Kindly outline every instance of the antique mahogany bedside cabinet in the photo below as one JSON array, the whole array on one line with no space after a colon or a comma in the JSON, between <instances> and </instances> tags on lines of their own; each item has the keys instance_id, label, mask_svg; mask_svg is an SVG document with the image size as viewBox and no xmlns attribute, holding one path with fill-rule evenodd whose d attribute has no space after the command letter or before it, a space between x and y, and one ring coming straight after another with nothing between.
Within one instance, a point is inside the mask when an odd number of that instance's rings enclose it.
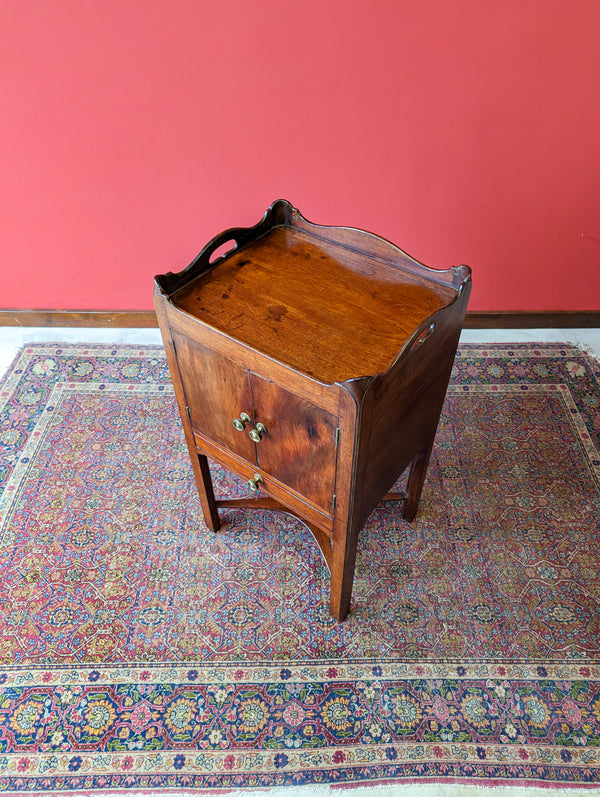
<instances>
[{"instance_id":1,"label":"antique mahogany bedside cabinet","mask_svg":"<svg viewBox=\"0 0 600 797\"><path fill-rule=\"evenodd\" d=\"M466 265L436 271L417 262L388 241L359 229L321 226L309 222L285 200L277 200L254 227L229 229L211 240L186 270L155 277L155 304L205 519L211 530L220 528L218 507L235 505L282 509L300 518L314 535L330 570L330 612L338 620L343 620L349 611L359 529L381 500L404 500L403 517L410 521L415 516L461 330L471 286L470 269ZM207 456L245 479L255 498L215 500ZM388 492L406 468L410 467L405 495Z\"/></svg>"}]
</instances>

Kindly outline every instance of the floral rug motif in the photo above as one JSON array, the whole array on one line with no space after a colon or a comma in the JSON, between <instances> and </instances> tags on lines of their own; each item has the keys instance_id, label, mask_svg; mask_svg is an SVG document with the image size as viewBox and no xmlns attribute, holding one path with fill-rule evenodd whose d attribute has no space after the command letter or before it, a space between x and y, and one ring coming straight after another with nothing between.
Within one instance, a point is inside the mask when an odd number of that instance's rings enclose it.
<instances>
[{"instance_id":1,"label":"floral rug motif","mask_svg":"<svg viewBox=\"0 0 600 797\"><path fill-rule=\"evenodd\" d=\"M539 784L559 787L600 785L600 364L580 350L563 344L473 345L459 348L419 512L413 524L404 523L394 503L376 508L361 533L351 615L340 625L328 616L328 573L311 535L299 520L277 511L223 510L223 530L209 533L202 517L163 351L160 347L36 344L25 346L0 385L0 791L31 793L249 788L296 784L430 781ZM212 466L218 494L244 495L244 484L218 466Z\"/></svg>"}]
</instances>

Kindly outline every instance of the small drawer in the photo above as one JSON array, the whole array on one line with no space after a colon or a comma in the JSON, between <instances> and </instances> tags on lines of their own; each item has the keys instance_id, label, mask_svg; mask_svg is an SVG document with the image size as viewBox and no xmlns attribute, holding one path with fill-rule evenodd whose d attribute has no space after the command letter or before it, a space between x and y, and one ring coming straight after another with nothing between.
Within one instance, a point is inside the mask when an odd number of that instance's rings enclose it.
<instances>
[{"instance_id":1,"label":"small drawer","mask_svg":"<svg viewBox=\"0 0 600 797\"><path fill-rule=\"evenodd\" d=\"M333 525L334 503L334 494L331 495L331 513L326 513L319 507L308 501L301 495L280 482L269 474L223 448L213 441L194 430L194 437L198 451L216 461L229 470L236 473L246 482L254 482L257 489L250 491L255 495L268 495L316 525L331 536Z\"/></svg>"}]
</instances>

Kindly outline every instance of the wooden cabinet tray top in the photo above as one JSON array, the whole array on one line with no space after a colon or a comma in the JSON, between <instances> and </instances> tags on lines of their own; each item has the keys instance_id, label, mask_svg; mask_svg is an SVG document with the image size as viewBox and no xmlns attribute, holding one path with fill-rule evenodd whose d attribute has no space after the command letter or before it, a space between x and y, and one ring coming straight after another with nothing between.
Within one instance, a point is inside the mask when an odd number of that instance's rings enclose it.
<instances>
[{"instance_id":1,"label":"wooden cabinet tray top","mask_svg":"<svg viewBox=\"0 0 600 797\"><path fill-rule=\"evenodd\" d=\"M155 277L155 304L205 518L210 529L219 529L219 506L240 505L283 509L301 518L316 538L331 573L330 610L334 617L342 621L349 611L359 529L380 500L404 500L403 517L411 521L417 508L470 293L470 270L466 265L437 271L418 263L390 242L358 229L313 225L285 200L277 200L254 227L230 229L213 238L185 271ZM244 478L256 498L215 500L207 456ZM406 495L388 492L409 466Z\"/></svg>"}]
</instances>

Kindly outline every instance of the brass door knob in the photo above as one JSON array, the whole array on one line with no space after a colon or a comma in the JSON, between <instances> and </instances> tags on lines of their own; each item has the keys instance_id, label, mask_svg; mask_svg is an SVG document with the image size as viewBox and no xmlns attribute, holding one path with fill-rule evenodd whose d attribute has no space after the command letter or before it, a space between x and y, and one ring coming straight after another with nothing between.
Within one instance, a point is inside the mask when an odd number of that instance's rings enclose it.
<instances>
[{"instance_id":1,"label":"brass door knob","mask_svg":"<svg viewBox=\"0 0 600 797\"><path fill-rule=\"evenodd\" d=\"M250 490L254 492L258 492L260 488L259 486L263 481L262 477L258 474L254 474L254 478L247 481L247 485Z\"/></svg>"},{"instance_id":2,"label":"brass door knob","mask_svg":"<svg viewBox=\"0 0 600 797\"><path fill-rule=\"evenodd\" d=\"M255 428L249 432L249 437L256 443L260 442L262 436L267 434L267 430L265 426L261 423L257 423Z\"/></svg>"},{"instance_id":3,"label":"brass door knob","mask_svg":"<svg viewBox=\"0 0 600 797\"><path fill-rule=\"evenodd\" d=\"M246 412L241 412L239 418L233 419L233 424L236 430L240 431L244 431L245 425L251 421L250 417Z\"/></svg>"}]
</instances>

